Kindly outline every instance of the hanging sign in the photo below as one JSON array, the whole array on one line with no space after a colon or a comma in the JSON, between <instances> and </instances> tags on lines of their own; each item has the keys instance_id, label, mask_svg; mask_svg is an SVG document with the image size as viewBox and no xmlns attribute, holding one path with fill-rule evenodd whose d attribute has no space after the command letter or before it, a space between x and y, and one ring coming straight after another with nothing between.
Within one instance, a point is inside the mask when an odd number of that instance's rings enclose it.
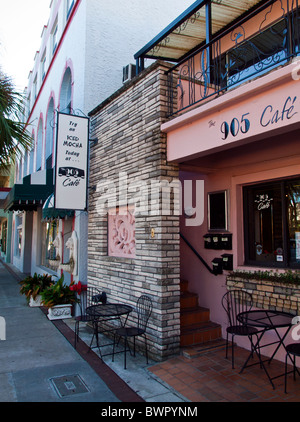
<instances>
[{"instance_id":1,"label":"hanging sign","mask_svg":"<svg viewBox=\"0 0 300 422\"><path fill-rule=\"evenodd\" d=\"M58 113L57 135L56 146L56 159L55 182L55 208L60 209L86 210L87 206L87 191L88 169L88 144L89 122L88 118L66 114Z\"/></svg>"}]
</instances>

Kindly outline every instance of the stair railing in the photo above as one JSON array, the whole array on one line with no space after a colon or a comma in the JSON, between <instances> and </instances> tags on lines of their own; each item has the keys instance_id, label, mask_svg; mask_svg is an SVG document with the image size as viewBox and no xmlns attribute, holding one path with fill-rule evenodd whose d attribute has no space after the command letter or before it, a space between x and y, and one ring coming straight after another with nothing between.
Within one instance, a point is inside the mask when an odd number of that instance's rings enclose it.
<instances>
[{"instance_id":1,"label":"stair railing","mask_svg":"<svg viewBox=\"0 0 300 422\"><path fill-rule=\"evenodd\" d=\"M181 232L180 235L180 236L184 241L187 245L194 253L206 268L210 273L216 275L214 272L207 263L197 251L185 237Z\"/></svg>"}]
</instances>

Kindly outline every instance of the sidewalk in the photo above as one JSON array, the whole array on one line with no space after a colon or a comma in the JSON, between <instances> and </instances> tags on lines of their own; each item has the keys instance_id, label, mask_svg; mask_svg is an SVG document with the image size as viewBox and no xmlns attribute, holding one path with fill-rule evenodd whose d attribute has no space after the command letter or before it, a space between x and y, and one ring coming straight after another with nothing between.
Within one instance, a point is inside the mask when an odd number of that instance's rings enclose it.
<instances>
[{"instance_id":1,"label":"sidewalk","mask_svg":"<svg viewBox=\"0 0 300 422\"><path fill-rule=\"evenodd\" d=\"M76 351L73 347L74 341L74 321L70 319L50 322L41 308L30 308L24 297L19 294L18 274L5 264L0 263L0 315L6 319L6 341L0 341L0 402L96 402L100 403L141 402L163 403L222 402L300 402L300 376L294 381L291 373L288 378L288 394L284 394L284 376L275 380L275 391L271 386L259 365L248 368L240 375L240 369L248 354L247 350L236 347L235 357L236 369L232 370L230 360L225 359L225 351L222 345L207 347L200 346L183 350L183 354L160 363L149 361L148 366L144 357L139 355L135 358L128 356L127 370L123 370L123 354L116 355L113 363L110 355L101 360L96 352L89 350L91 331L89 327L80 326L80 338ZM284 363L273 360L270 370L272 376L284 373Z\"/></svg>"},{"instance_id":2,"label":"sidewalk","mask_svg":"<svg viewBox=\"0 0 300 422\"><path fill-rule=\"evenodd\" d=\"M20 287L18 283L24 276L16 271L14 267L4 264L0 260L0 316L5 318L6 324L6 340L0 342L0 402L97 402L102 403L135 402L170 402L175 401L179 402L188 401L157 377L147 370L145 358L128 359L128 369L124 372L122 355L116 355L114 364L110 366L103 362L95 352L90 350L85 342L80 341L75 351L73 345L74 341L73 320L55 321L49 321L42 308L30 308L27 304L25 297L19 293ZM87 344L90 340L90 334L86 328ZM111 364L111 356L106 361ZM84 336L84 327L80 331Z\"/></svg>"}]
</instances>

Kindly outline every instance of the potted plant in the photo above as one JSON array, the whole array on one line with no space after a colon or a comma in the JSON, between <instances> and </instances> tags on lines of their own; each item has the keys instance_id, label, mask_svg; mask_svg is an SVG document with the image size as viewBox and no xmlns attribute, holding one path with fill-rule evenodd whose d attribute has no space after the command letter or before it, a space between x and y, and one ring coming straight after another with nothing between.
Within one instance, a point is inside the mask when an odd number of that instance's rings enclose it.
<instances>
[{"instance_id":1,"label":"potted plant","mask_svg":"<svg viewBox=\"0 0 300 422\"><path fill-rule=\"evenodd\" d=\"M21 286L20 293L25 295L28 303L32 307L41 306L41 292L53 284L52 277L47 274L41 275L36 273L32 276L28 276L19 283Z\"/></svg>"},{"instance_id":2,"label":"potted plant","mask_svg":"<svg viewBox=\"0 0 300 422\"><path fill-rule=\"evenodd\" d=\"M51 259L51 258L47 261L49 261L49 265L52 267L56 268L57 269L59 267L60 263L60 257L58 254L55 259Z\"/></svg>"},{"instance_id":3,"label":"potted plant","mask_svg":"<svg viewBox=\"0 0 300 422\"><path fill-rule=\"evenodd\" d=\"M66 271L72 274L74 269L75 263L73 258L71 257L69 261L70 262L64 263L60 263L59 265L59 269Z\"/></svg>"},{"instance_id":4,"label":"potted plant","mask_svg":"<svg viewBox=\"0 0 300 422\"><path fill-rule=\"evenodd\" d=\"M72 290L73 283L69 286L64 283L64 275L62 274L61 278L54 284L50 286L42 292L42 304L48 308L48 315L47 315L50 320L56 319L60 319L71 318L72 314L71 310L74 303L78 302L75 291Z\"/></svg>"}]
</instances>

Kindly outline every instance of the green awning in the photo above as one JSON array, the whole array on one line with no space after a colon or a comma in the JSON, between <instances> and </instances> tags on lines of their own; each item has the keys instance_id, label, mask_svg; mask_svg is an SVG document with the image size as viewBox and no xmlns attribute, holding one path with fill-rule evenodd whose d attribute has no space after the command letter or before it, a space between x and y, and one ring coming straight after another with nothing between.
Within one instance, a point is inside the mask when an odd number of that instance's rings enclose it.
<instances>
[{"instance_id":1,"label":"green awning","mask_svg":"<svg viewBox=\"0 0 300 422\"><path fill-rule=\"evenodd\" d=\"M23 178L21 183L16 183L9 193L5 201L4 208L5 211L35 211L39 207L41 207L49 196L54 192L53 173L53 169L48 169L34 173Z\"/></svg>"},{"instance_id":2,"label":"green awning","mask_svg":"<svg viewBox=\"0 0 300 422\"><path fill-rule=\"evenodd\" d=\"M42 211L42 216L43 220L53 220L58 218L73 217L74 215L74 210L72 210L58 209L54 208L54 194L51 194L47 199L44 204Z\"/></svg>"}]
</instances>

